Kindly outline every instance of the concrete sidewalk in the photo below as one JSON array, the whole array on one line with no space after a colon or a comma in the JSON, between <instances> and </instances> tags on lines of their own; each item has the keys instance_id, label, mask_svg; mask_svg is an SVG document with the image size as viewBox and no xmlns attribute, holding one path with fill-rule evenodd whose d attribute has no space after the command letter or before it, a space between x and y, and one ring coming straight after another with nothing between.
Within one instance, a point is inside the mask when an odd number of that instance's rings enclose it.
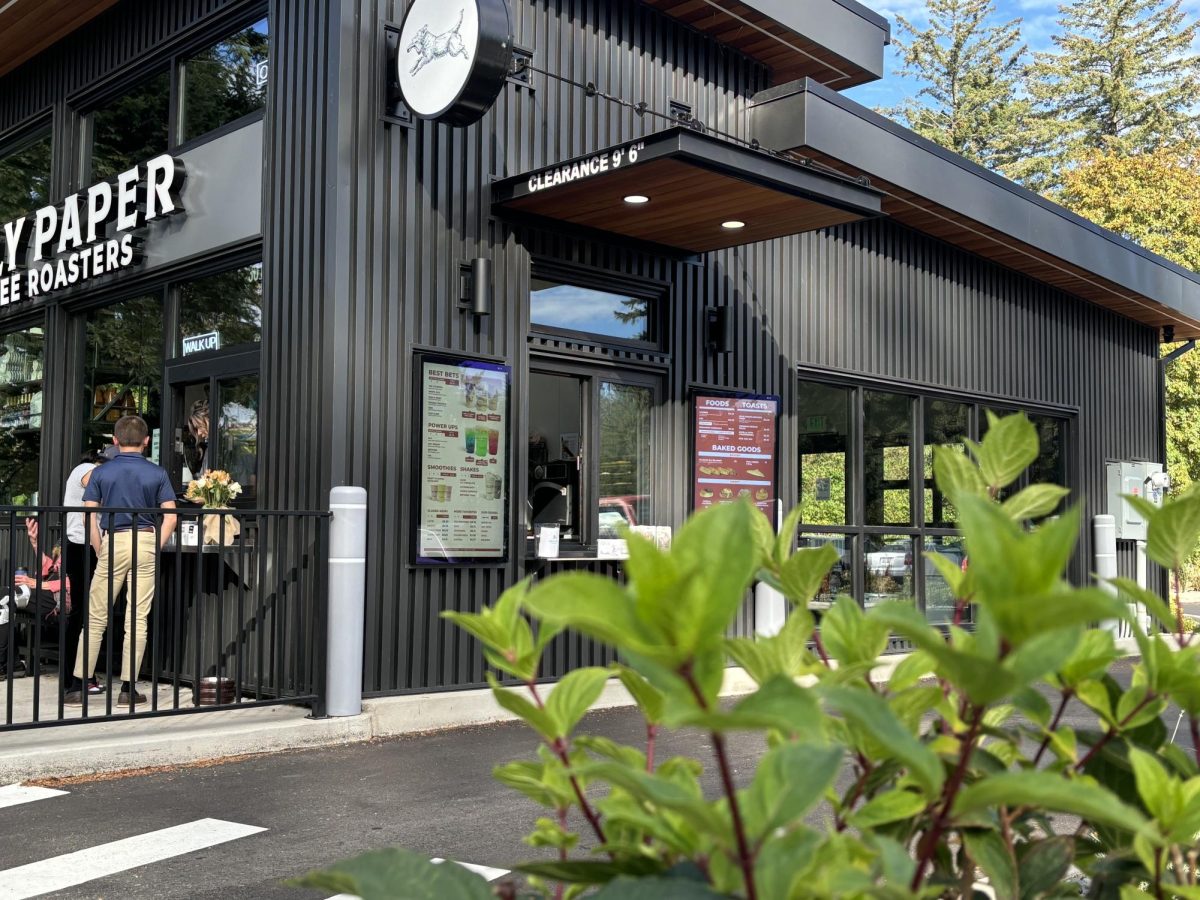
<instances>
[{"instance_id":1,"label":"concrete sidewalk","mask_svg":"<svg viewBox=\"0 0 1200 900\"><path fill-rule=\"evenodd\" d=\"M510 720L515 717L498 707L488 689L387 697L365 701L361 716L312 720L304 708L285 706L255 707L120 721L49 726L0 733L0 784L188 764L293 749L341 745L385 737L426 732ZM611 679L594 708L601 709L632 705L632 699L616 679ZM727 668L722 696L737 696L753 690L754 684L741 668ZM905 656L895 655L881 658L873 676L883 681ZM1124 652L1134 656L1138 650L1132 640L1119 640ZM103 704L103 695L91 699Z\"/></svg>"}]
</instances>

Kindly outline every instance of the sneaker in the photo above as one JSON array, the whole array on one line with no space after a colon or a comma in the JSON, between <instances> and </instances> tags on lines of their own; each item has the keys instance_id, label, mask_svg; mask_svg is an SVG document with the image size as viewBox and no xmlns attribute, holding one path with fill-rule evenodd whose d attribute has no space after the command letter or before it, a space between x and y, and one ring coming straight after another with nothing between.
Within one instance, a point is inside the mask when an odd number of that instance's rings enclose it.
<instances>
[{"instance_id":1,"label":"sneaker","mask_svg":"<svg viewBox=\"0 0 1200 900\"><path fill-rule=\"evenodd\" d=\"M18 661L13 668L11 674L12 678L17 679L25 678L27 674L27 670L24 661ZM6 668L0 666L0 679L4 679L8 677L9 673Z\"/></svg>"},{"instance_id":2,"label":"sneaker","mask_svg":"<svg viewBox=\"0 0 1200 900\"><path fill-rule=\"evenodd\" d=\"M100 694L104 692L104 688L99 683L97 678L93 677L87 681L87 693L91 695Z\"/></svg>"},{"instance_id":3,"label":"sneaker","mask_svg":"<svg viewBox=\"0 0 1200 900\"><path fill-rule=\"evenodd\" d=\"M118 697L118 706L128 707L130 703L131 694L126 691L122 691ZM132 697L135 704L143 704L147 702L147 697L134 690Z\"/></svg>"},{"instance_id":4,"label":"sneaker","mask_svg":"<svg viewBox=\"0 0 1200 900\"><path fill-rule=\"evenodd\" d=\"M64 696L64 704L72 706L82 706L82 691L77 689L67 691Z\"/></svg>"}]
</instances>

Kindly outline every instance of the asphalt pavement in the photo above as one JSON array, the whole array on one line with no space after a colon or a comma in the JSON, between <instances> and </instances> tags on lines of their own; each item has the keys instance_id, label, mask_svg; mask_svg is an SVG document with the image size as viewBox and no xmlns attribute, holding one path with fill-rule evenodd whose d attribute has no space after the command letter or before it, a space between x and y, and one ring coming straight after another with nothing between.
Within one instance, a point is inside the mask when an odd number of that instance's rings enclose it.
<instances>
[{"instance_id":1,"label":"asphalt pavement","mask_svg":"<svg viewBox=\"0 0 1200 900\"><path fill-rule=\"evenodd\" d=\"M495 763L531 756L538 742L521 724L509 723L328 749L291 752L126 777L49 785L62 793L0 787L0 900L28 897L223 900L227 898L326 898L330 894L285 887L283 880L370 849L397 845L437 857L503 870L538 855L519 841L541 812L532 803L491 779ZM634 709L594 712L585 721L585 732L640 744L645 731ZM719 794L710 741L700 733L664 735L659 744L658 756L690 755L709 764L705 788L710 797ZM729 740L735 780L744 786L764 748L758 736L735 734ZM1094 717L1076 706L1065 717L1073 726L1094 727ZM50 893L32 893L20 883L55 886ZM1118 678L1127 682L1130 662L1118 663ZM1177 715L1170 710L1164 717L1172 728ZM61 885L94 876L72 887ZM1186 744L1186 728L1178 739Z\"/></svg>"}]
</instances>

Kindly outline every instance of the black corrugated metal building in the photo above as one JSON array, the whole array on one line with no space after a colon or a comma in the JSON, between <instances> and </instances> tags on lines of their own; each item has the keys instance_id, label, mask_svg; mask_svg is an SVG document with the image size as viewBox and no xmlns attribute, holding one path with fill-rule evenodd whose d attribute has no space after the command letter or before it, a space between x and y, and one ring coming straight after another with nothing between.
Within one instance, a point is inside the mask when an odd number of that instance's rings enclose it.
<instances>
[{"instance_id":1,"label":"black corrugated metal building","mask_svg":"<svg viewBox=\"0 0 1200 900\"><path fill-rule=\"evenodd\" d=\"M444 609L476 609L523 575L586 567L620 576L618 523L664 537L696 506L747 493L766 509L805 505L802 541L833 543L844 556L828 586L867 603L907 595L938 622L947 615L944 592L922 550L962 557L952 515L929 481L928 448L978 436L988 410L1029 412L1044 439L1034 477L1066 481L1091 515L1106 512L1106 461L1165 459L1159 340L1200 335L1199 278L921 139L841 95L840 90L880 77L888 23L852 0L465 0L438 4L425 38L411 40L405 0L175 0L79 4L19 0L0 12L0 221L9 223L0 254L1 501L57 503L66 472L123 411L140 411L156 430L153 453L179 483L206 466L230 469L258 508L322 508L332 485L362 484L369 492L366 691L425 691L481 684L483 663L472 643L438 619ZM434 80L474 50L472 27L506 10L517 64L479 120L463 126L413 115L394 83L400 71ZM563 636L551 652L554 673L605 657L604 649ZM1084 534L1075 576L1090 571L1090 537Z\"/></svg>"}]
</instances>

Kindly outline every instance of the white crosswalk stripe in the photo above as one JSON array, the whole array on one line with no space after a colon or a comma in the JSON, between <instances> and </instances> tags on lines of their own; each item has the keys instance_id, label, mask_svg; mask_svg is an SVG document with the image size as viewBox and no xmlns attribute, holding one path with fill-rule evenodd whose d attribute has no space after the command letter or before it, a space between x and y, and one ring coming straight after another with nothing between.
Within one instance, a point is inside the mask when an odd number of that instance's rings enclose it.
<instances>
[{"instance_id":1,"label":"white crosswalk stripe","mask_svg":"<svg viewBox=\"0 0 1200 900\"><path fill-rule=\"evenodd\" d=\"M25 900L115 874L137 867L183 855L266 831L265 828L214 819L201 819L196 821L151 832L73 852L0 872L0 900Z\"/></svg>"},{"instance_id":2,"label":"white crosswalk stripe","mask_svg":"<svg viewBox=\"0 0 1200 900\"><path fill-rule=\"evenodd\" d=\"M488 881L493 881L509 873L509 870L462 862L457 862L458 865L483 877ZM357 895L340 894L326 899L328 900L361 900ZM438 864L445 862L443 858L432 858L431 862Z\"/></svg>"},{"instance_id":3,"label":"white crosswalk stripe","mask_svg":"<svg viewBox=\"0 0 1200 900\"><path fill-rule=\"evenodd\" d=\"M0 809L54 797L65 795L69 792L53 789L19 784L0 786Z\"/></svg>"}]
</instances>

